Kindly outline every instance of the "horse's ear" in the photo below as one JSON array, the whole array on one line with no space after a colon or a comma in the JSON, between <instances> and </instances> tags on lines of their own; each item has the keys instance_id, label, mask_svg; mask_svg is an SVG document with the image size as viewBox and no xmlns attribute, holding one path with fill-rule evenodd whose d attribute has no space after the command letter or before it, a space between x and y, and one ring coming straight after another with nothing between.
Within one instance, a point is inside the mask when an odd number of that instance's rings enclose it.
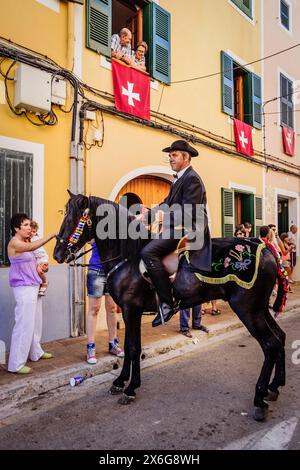
<instances>
[{"instance_id":1,"label":"horse's ear","mask_svg":"<svg viewBox=\"0 0 300 470\"><path fill-rule=\"evenodd\" d=\"M75 193L74 195L68 188L67 191L70 197L71 198L75 197Z\"/></svg>"},{"instance_id":2,"label":"horse's ear","mask_svg":"<svg viewBox=\"0 0 300 470\"><path fill-rule=\"evenodd\" d=\"M79 195L82 197L79 200L79 207L82 209L86 209L88 206L88 197L84 195Z\"/></svg>"}]
</instances>

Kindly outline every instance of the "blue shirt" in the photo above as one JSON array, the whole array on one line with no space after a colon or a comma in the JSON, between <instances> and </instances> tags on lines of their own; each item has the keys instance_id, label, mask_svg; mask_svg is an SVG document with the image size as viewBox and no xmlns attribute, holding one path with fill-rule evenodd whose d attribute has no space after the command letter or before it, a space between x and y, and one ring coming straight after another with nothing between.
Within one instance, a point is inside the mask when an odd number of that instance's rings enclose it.
<instances>
[{"instance_id":1,"label":"blue shirt","mask_svg":"<svg viewBox=\"0 0 300 470\"><path fill-rule=\"evenodd\" d=\"M97 248L96 243L93 243L91 244L92 248L93 248L91 257L89 261L89 267L93 269L98 270L104 271L103 266L101 263L101 259L98 252Z\"/></svg>"}]
</instances>

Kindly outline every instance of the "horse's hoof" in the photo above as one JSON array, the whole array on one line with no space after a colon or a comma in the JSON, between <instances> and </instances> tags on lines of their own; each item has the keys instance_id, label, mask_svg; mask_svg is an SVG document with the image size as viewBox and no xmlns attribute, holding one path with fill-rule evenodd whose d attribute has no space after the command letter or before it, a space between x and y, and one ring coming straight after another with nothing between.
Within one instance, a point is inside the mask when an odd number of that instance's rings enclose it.
<instances>
[{"instance_id":1,"label":"horse's hoof","mask_svg":"<svg viewBox=\"0 0 300 470\"><path fill-rule=\"evenodd\" d=\"M279 394L279 392L278 391L274 391L268 390L268 394L264 399L268 401L277 401Z\"/></svg>"},{"instance_id":2,"label":"horse's hoof","mask_svg":"<svg viewBox=\"0 0 300 470\"><path fill-rule=\"evenodd\" d=\"M112 385L110 389L109 388L109 393L113 395L118 395L122 393L123 392L123 388L115 386L116 385Z\"/></svg>"},{"instance_id":3,"label":"horse's hoof","mask_svg":"<svg viewBox=\"0 0 300 470\"><path fill-rule=\"evenodd\" d=\"M268 407L256 407L255 405L254 410L254 416L253 414L254 420L262 422L266 420L268 413Z\"/></svg>"},{"instance_id":4,"label":"horse's hoof","mask_svg":"<svg viewBox=\"0 0 300 470\"><path fill-rule=\"evenodd\" d=\"M133 396L129 396L125 394L123 394L121 398L118 401L119 404L124 405L128 405L132 403L135 399L135 397Z\"/></svg>"}]
</instances>

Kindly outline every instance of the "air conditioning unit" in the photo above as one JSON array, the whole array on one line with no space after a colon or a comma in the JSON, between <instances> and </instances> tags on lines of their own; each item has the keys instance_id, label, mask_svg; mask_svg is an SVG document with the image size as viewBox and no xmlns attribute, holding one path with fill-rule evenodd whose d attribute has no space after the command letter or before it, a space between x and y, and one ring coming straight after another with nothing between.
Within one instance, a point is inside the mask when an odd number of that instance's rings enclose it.
<instances>
[{"instance_id":1,"label":"air conditioning unit","mask_svg":"<svg viewBox=\"0 0 300 470\"><path fill-rule=\"evenodd\" d=\"M14 106L19 109L24 109L31 112L43 114L49 112L51 109L51 74L37 68L21 63L16 70L15 75L15 87Z\"/></svg>"}]
</instances>

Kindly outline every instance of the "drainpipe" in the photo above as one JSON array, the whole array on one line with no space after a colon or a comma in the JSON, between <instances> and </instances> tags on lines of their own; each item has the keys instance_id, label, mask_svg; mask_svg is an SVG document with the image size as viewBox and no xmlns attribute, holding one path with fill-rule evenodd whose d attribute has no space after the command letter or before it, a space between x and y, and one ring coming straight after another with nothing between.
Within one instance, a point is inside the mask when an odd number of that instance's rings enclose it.
<instances>
[{"instance_id":1,"label":"drainpipe","mask_svg":"<svg viewBox=\"0 0 300 470\"><path fill-rule=\"evenodd\" d=\"M84 334L85 314L84 278L82 268L69 267L69 291L70 313L70 328L72 337L76 337ZM72 116L72 123L70 147L70 192L77 194L84 191L84 178L83 155L82 148L79 143L79 133L77 127L78 117L78 103L79 99L77 82L74 83L74 104ZM68 2L68 34L67 57L67 68L73 72L74 68L79 76L78 71L79 65L75 62L77 61L75 52L76 32L75 23L77 14L82 20L82 7L79 5L75 5L71 2Z\"/></svg>"}]
</instances>

